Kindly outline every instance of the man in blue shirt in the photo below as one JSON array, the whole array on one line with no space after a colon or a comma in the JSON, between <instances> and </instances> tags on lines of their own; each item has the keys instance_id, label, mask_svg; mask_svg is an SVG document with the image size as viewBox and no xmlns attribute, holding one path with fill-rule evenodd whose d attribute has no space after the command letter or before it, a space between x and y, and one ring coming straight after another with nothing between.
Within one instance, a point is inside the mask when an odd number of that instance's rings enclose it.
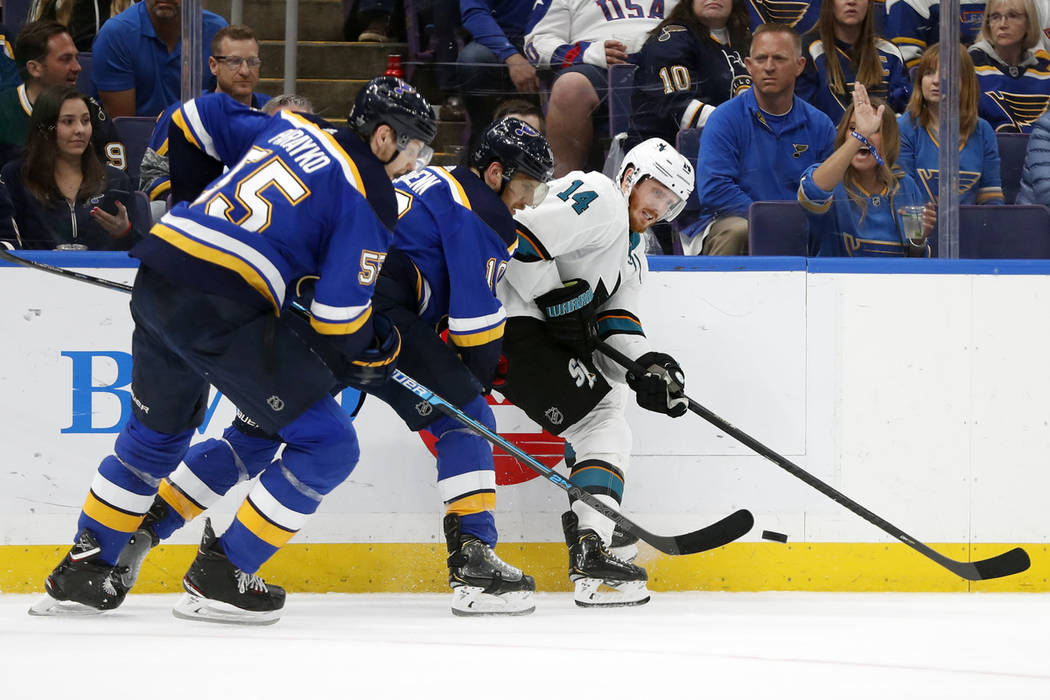
<instances>
[{"instance_id":1,"label":"man in blue shirt","mask_svg":"<svg viewBox=\"0 0 1050 700\"><path fill-rule=\"evenodd\" d=\"M697 222L680 233L685 254L728 255L746 255L748 251L748 211L753 200L795 200L802 174L811 165L822 161L833 151L835 127L826 115L794 95L794 85L805 66L799 34L786 25L764 24L755 31L746 65L753 79L752 89L719 106L709 118L703 132L696 172L701 213Z\"/></svg>"},{"instance_id":2,"label":"man in blue shirt","mask_svg":"<svg viewBox=\"0 0 1050 700\"><path fill-rule=\"evenodd\" d=\"M458 72L466 108L476 132L480 133L483 125L487 125L492 117L496 103L516 92L524 94L537 94L540 86L536 70L523 55L524 35L533 0L459 0L462 25L472 35L472 41L461 50L458 59Z\"/></svg>"},{"instance_id":3,"label":"man in blue shirt","mask_svg":"<svg viewBox=\"0 0 1050 700\"><path fill-rule=\"evenodd\" d=\"M104 23L94 43L92 79L98 90L104 107L111 117L130 116L158 116L167 106L181 99L181 0L142 0ZM225 19L204 9L201 47L204 63L204 87L211 89L216 83L207 66L211 43L216 32L227 24Z\"/></svg>"}]
</instances>

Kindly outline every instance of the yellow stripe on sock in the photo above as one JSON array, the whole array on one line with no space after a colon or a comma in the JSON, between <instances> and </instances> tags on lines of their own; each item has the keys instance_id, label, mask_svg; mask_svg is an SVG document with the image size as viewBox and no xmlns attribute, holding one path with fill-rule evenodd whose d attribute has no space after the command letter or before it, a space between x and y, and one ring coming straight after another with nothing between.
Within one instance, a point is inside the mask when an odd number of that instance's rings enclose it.
<instances>
[{"instance_id":1,"label":"yellow stripe on sock","mask_svg":"<svg viewBox=\"0 0 1050 700\"><path fill-rule=\"evenodd\" d=\"M495 492L483 492L473 494L453 501L448 504L446 510L447 514L466 515L489 511L494 511L496 503Z\"/></svg>"},{"instance_id":2,"label":"yellow stripe on sock","mask_svg":"<svg viewBox=\"0 0 1050 700\"><path fill-rule=\"evenodd\" d=\"M183 518L187 522L193 519L202 513L203 509L191 500L176 487L167 479L163 479L158 490L158 495Z\"/></svg>"},{"instance_id":3,"label":"yellow stripe on sock","mask_svg":"<svg viewBox=\"0 0 1050 700\"><path fill-rule=\"evenodd\" d=\"M117 531L131 533L137 530L145 515L131 515L115 509L97 498L93 493L89 492L88 496L83 507L83 512L89 517L97 521L106 527Z\"/></svg>"},{"instance_id":4,"label":"yellow stripe on sock","mask_svg":"<svg viewBox=\"0 0 1050 700\"><path fill-rule=\"evenodd\" d=\"M236 517L246 528L258 537L272 546L279 548L284 545L294 536L295 532L276 525L263 517L254 507L247 498L238 511Z\"/></svg>"}]
</instances>

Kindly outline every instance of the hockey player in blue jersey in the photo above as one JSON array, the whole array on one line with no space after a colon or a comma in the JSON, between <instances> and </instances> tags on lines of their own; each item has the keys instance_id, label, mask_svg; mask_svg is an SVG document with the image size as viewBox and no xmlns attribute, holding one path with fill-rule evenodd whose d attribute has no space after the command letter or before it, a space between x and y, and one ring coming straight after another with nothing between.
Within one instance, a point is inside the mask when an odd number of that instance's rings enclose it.
<instances>
[{"instance_id":1,"label":"hockey player in blue jersey","mask_svg":"<svg viewBox=\"0 0 1050 700\"><path fill-rule=\"evenodd\" d=\"M469 166L448 170L433 166L396 181L400 218L376 288L375 307L391 319L404 339L398 367L460 408L476 420L495 430L495 418L483 395L490 391L499 360L506 314L494 291L517 244L513 213L544 199L553 168L553 155L544 137L523 121L508 116L488 127L468 159ZM501 560L493 550L498 539L493 513L495 505L495 475L491 445L450 418L432 410L392 380L382 387L370 390L394 408L412 431L426 430L436 438L438 489L447 510L443 527L448 549L449 582L453 589L452 612L461 615L490 614L524 614L533 611L534 580ZM438 335L447 325L448 343Z\"/></svg>"},{"instance_id":2,"label":"hockey player in blue jersey","mask_svg":"<svg viewBox=\"0 0 1050 700\"><path fill-rule=\"evenodd\" d=\"M635 71L631 121L626 146L628 150L648 138L658 137L674 144L679 129L702 128L716 106L750 88L752 81L743 60L749 47L748 14L744 0L692 0L680 2L652 32L635 59L639 67Z\"/></svg>"},{"instance_id":3,"label":"hockey player in blue jersey","mask_svg":"<svg viewBox=\"0 0 1050 700\"><path fill-rule=\"evenodd\" d=\"M117 438L114 454L102 460L83 508L73 548L46 580L47 596L30 610L36 614L108 610L120 605L128 591L116 559L154 501L160 481L178 466L202 417L211 383L268 432L277 433L286 444L282 457L263 473L220 539L207 524L200 550L183 581L186 594L175 609L176 616L264 624L278 620L285 596L282 588L267 584L254 572L298 531L326 494L345 479L357 462L358 448L353 426L330 392L342 380L362 388L382 384L391 375L401 344L398 332L383 315L374 313L371 301L379 262L388 248L390 235L362 194L367 188L350 152L350 132L331 132L304 116L283 111L258 133L238 163L191 204L177 204L132 252L141 261L132 296L133 335L133 415ZM309 275L317 276L307 322L288 311L295 281ZM221 159L240 144L223 142L215 129L207 146ZM236 124L226 124L230 136L239 134Z\"/></svg>"},{"instance_id":4,"label":"hockey player in blue jersey","mask_svg":"<svg viewBox=\"0 0 1050 700\"><path fill-rule=\"evenodd\" d=\"M117 563L129 567L125 580L130 588L148 551L219 500L238 482L254 478L270 464L281 444L280 438L264 429L240 409L232 425L224 431L222 439L208 439L190 446L181 465L160 482L157 498L144 521L132 537ZM340 130L341 140L363 180L365 195L385 229L392 231L397 222L397 207L391 180L427 163L433 151L427 145L437 133L432 107L410 86L396 77L376 77L358 93L348 118L350 131ZM212 167L208 161L219 162L230 154L221 154L214 144L231 144L225 150L235 151L244 133L270 122L229 99L209 95L192 101L180 107L175 119L183 142L202 146L195 153L188 149L172 161L172 176L179 181L186 170ZM362 396L350 388L344 392L343 400L357 405L350 414L355 416ZM314 283L307 279L301 286L304 290Z\"/></svg>"}]
</instances>

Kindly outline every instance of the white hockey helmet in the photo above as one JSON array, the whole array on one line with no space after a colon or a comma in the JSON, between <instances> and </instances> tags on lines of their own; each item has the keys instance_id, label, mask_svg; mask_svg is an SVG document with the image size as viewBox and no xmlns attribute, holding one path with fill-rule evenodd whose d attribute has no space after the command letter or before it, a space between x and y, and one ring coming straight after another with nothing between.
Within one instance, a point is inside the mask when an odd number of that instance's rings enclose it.
<instances>
[{"instance_id":1,"label":"white hockey helmet","mask_svg":"<svg viewBox=\"0 0 1050 700\"><path fill-rule=\"evenodd\" d=\"M679 153L668 143L662 139L654 137L640 143L628 151L624 157L617 178L617 184L624 182L624 175L629 167L633 169L627 180L627 188L624 194L628 199L634 186L647 177L651 177L669 189L679 199L669 207L661 221L671 221L681 212L695 185L695 175L694 168L687 158Z\"/></svg>"}]
</instances>

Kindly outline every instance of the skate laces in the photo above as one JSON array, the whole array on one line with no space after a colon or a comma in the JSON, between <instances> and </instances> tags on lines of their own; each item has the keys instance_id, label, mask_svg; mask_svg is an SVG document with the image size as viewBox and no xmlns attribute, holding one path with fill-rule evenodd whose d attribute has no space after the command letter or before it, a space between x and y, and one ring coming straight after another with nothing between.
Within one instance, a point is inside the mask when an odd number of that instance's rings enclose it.
<instances>
[{"instance_id":1,"label":"skate laces","mask_svg":"<svg viewBox=\"0 0 1050 700\"><path fill-rule=\"evenodd\" d=\"M494 569L504 574L510 574L514 576L520 576L522 572L501 559L495 554L494 549L479 540L474 540L477 544L476 548L481 551L483 559Z\"/></svg>"},{"instance_id":2,"label":"skate laces","mask_svg":"<svg viewBox=\"0 0 1050 700\"><path fill-rule=\"evenodd\" d=\"M237 580L238 592L242 594L249 590L259 593L267 593L268 589L263 579L257 575L253 574L248 574L239 569L235 569L235 575Z\"/></svg>"}]
</instances>

